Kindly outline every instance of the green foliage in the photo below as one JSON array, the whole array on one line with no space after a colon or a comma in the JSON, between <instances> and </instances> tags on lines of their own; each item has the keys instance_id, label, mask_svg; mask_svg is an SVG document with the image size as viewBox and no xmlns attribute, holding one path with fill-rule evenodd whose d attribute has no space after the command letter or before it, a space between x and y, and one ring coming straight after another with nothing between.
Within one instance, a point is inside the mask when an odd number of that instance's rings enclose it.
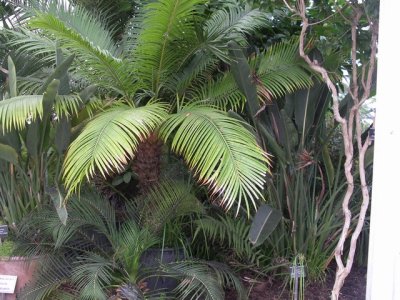
<instances>
[{"instance_id":1,"label":"green foliage","mask_svg":"<svg viewBox=\"0 0 400 300\"><path fill-rule=\"evenodd\" d=\"M92 177L94 173L99 171L104 175L110 172L121 170L128 160L132 158L139 142L149 136L152 131L159 126L166 117L167 106L161 103L154 103L138 108L133 108L123 104L119 105L115 105L110 109L98 115L86 125L79 136L72 142L65 160L64 167L64 174L66 186L72 192L76 190L84 179Z\"/></svg>"},{"instance_id":2,"label":"green foliage","mask_svg":"<svg viewBox=\"0 0 400 300\"><path fill-rule=\"evenodd\" d=\"M170 293L177 299L183 299L185 294L181 287L190 282L196 283L190 286L190 291L214 300L216 295L223 295L223 286L233 285L234 288L242 289L241 284L226 266L197 260L192 260L169 263L155 264L151 267L144 267L140 258L146 250L160 243L160 238L145 227L140 227L135 220L137 211L128 209L126 219L118 218L114 209L109 203L95 194L86 192L81 194L79 201L71 201L69 205L69 219L65 226L61 223L53 207L49 206L37 211L24 220L19 232L17 253L21 253L32 255L44 254L42 271L39 272L35 284L25 288L20 299L42 299L47 295L55 296L57 290L65 284L69 286L68 292L80 299L108 299L109 295L118 287L125 294L131 293L141 294L145 297L160 295L167 291L147 291L143 288L142 283L152 277L162 276L175 278L182 282L178 288ZM165 183L161 188L162 192L153 191L153 195L164 194L168 188ZM147 204L158 210L157 204L159 200L155 200L155 205ZM158 217L165 208L160 208L160 213L155 213L154 217Z\"/></svg>"},{"instance_id":3,"label":"green foliage","mask_svg":"<svg viewBox=\"0 0 400 300\"><path fill-rule=\"evenodd\" d=\"M185 158L190 168L194 169L195 173L198 177L200 182L209 185L212 193L220 198L221 204L228 209L236 203L238 211L242 202L246 205L247 211L250 211L249 203L256 207L255 200L259 198L264 184L263 174L267 172L267 158L257 146L254 138L247 129L234 119L219 111L208 107L189 106L167 119L160 129L161 136L166 139L176 130L175 136L172 141L172 149Z\"/></svg>"},{"instance_id":4,"label":"green foliage","mask_svg":"<svg viewBox=\"0 0 400 300\"><path fill-rule=\"evenodd\" d=\"M5 257L10 257L12 254L14 250L14 246L15 246L13 242L8 240L4 241L2 241L0 245L0 257L4 258Z\"/></svg>"}]
</instances>

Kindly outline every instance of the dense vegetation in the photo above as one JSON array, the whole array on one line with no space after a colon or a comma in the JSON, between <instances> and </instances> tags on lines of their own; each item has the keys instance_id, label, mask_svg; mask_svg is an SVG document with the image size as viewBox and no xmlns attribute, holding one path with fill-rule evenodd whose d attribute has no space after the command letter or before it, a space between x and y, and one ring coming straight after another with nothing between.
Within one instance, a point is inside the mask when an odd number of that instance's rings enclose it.
<instances>
[{"instance_id":1,"label":"dense vegetation","mask_svg":"<svg viewBox=\"0 0 400 300\"><path fill-rule=\"evenodd\" d=\"M224 289L235 289L240 300L248 295L238 275L244 269L258 276L288 277L289 267L299 262L307 268L307 281L324 280L342 229L342 199L346 191L346 180L343 176L344 153L338 123L333 120L331 91L322 78L299 55L300 20L282 3L271 1L205 1L201 0L117 1L76 0L69 3L62 1L1 2L2 28L0 54L0 198L1 218L10 227L16 255L40 257L42 265L33 282L21 291L20 299L224 299ZM371 34L364 25L377 16L377 4L371 0L360 4L343 1L314 2L307 11L313 26L306 47L308 57L326 68L341 94L340 110L344 115L352 109L352 96L348 88L355 79L348 77L354 67L350 58L352 35L342 18L351 18L355 7L365 9L357 34L361 71L368 63ZM359 240L358 263L365 264L368 234L366 229ZM357 212L361 191L357 180L350 208ZM369 184L372 172L372 145L367 152L365 163ZM369 128L366 124L363 135L365 141Z\"/></svg>"}]
</instances>

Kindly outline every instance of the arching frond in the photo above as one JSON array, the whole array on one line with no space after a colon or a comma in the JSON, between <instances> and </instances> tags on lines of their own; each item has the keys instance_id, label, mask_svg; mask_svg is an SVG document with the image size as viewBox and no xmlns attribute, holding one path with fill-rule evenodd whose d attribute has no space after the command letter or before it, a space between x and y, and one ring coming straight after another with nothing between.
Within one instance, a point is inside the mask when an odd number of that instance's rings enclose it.
<instances>
[{"instance_id":1,"label":"arching frond","mask_svg":"<svg viewBox=\"0 0 400 300\"><path fill-rule=\"evenodd\" d=\"M249 212L251 203L255 206L255 200L260 198L265 181L264 177L268 171L267 165L268 161L266 154L257 144L254 135L247 130L238 120L228 117L226 113L204 106L189 106L167 119L160 129L161 136L166 140L172 135L172 149L179 154L183 155L190 168L194 171L200 183L207 185L223 206L229 209L235 204L239 208L243 202Z\"/></svg>"},{"instance_id":2,"label":"arching frond","mask_svg":"<svg viewBox=\"0 0 400 300\"><path fill-rule=\"evenodd\" d=\"M50 39L23 28L19 28L19 30L10 30L4 31L9 40L7 44L11 49L15 49L16 55L28 57L35 60L35 65L50 65L55 63L55 55L56 43Z\"/></svg>"},{"instance_id":3,"label":"arching frond","mask_svg":"<svg viewBox=\"0 0 400 300\"><path fill-rule=\"evenodd\" d=\"M177 61L182 60L182 53L187 45L186 41L192 39L189 37L194 35L194 17L197 11L197 5L206 2L203 0L159 0L161 1L151 2L144 8L145 12L141 31L137 39L137 46L135 51L137 62L137 69L149 89L157 92L160 86L178 67Z\"/></svg>"},{"instance_id":4,"label":"arching frond","mask_svg":"<svg viewBox=\"0 0 400 300\"><path fill-rule=\"evenodd\" d=\"M135 79L127 61L124 62L116 56L118 51L116 45L113 43L111 35L104 27L101 22L96 19L88 12L78 6L72 9L59 5L59 11L41 12L37 11L35 16L29 21L30 27L41 29L51 34L61 42L61 46L72 49L82 65L77 70L100 86L108 88L115 91L120 94L129 96L132 91Z\"/></svg>"},{"instance_id":5,"label":"arching frond","mask_svg":"<svg viewBox=\"0 0 400 300\"><path fill-rule=\"evenodd\" d=\"M164 179L158 184L151 188L151 189L144 197L139 197L136 201L140 207L140 225L145 228L147 228L152 232L159 233L167 222L175 218L192 213L202 213L204 209L200 201L195 196L191 190L191 188L186 182Z\"/></svg>"},{"instance_id":6,"label":"arching frond","mask_svg":"<svg viewBox=\"0 0 400 300\"><path fill-rule=\"evenodd\" d=\"M72 192L76 190L85 178L89 180L96 172L100 172L104 177L106 173L122 170L125 164L133 157L139 142L144 139L153 131L157 128L166 117L167 106L161 103L157 103L138 108L133 108L126 105L116 105L111 109L100 114L88 123L81 133L69 147L64 164L64 177L66 186Z\"/></svg>"},{"instance_id":7,"label":"arching frond","mask_svg":"<svg viewBox=\"0 0 400 300\"><path fill-rule=\"evenodd\" d=\"M43 95L29 95L27 96L19 96L0 101L0 114L1 126L3 131L8 131L14 128L19 129L25 128L26 122L31 122L37 118L42 116L43 112L43 108L42 103Z\"/></svg>"},{"instance_id":8,"label":"arching frond","mask_svg":"<svg viewBox=\"0 0 400 300\"><path fill-rule=\"evenodd\" d=\"M76 289L80 291L80 299L95 300L104 300L108 299L105 288L110 286L113 279L113 271L115 266L109 258L90 252L85 256L78 257L78 258L72 271L72 281L75 285Z\"/></svg>"},{"instance_id":9,"label":"arching frond","mask_svg":"<svg viewBox=\"0 0 400 300\"><path fill-rule=\"evenodd\" d=\"M238 299L244 299L245 297L244 289L240 281L227 266L214 262L209 262L197 260L188 260L162 265L162 270L169 276L176 278L181 282L174 290L176 299L200 299L215 300L224 299L224 294L223 287L234 287L238 293Z\"/></svg>"},{"instance_id":10,"label":"arching frond","mask_svg":"<svg viewBox=\"0 0 400 300\"><path fill-rule=\"evenodd\" d=\"M266 89L271 94L273 98L277 98L285 94L294 92L295 90L312 86L313 82L310 73L308 72L303 60L300 59L298 53L298 44L295 39L291 41L279 43L272 46L263 54L251 62L254 74L254 79L256 82L259 94L261 89Z\"/></svg>"},{"instance_id":11,"label":"arching frond","mask_svg":"<svg viewBox=\"0 0 400 300\"><path fill-rule=\"evenodd\" d=\"M205 23L203 30L204 31L204 35L208 41L216 43L225 40L225 41L234 40L239 43L244 43L246 36L253 33L258 29L268 24L267 14L257 9L251 9L251 7L247 6L243 8L239 5L230 5L225 8L215 11Z\"/></svg>"},{"instance_id":12,"label":"arching frond","mask_svg":"<svg viewBox=\"0 0 400 300\"><path fill-rule=\"evenodd\" d=\"M217 80L211 81L207 84L201 85L199 90L194 88L188 91L188 96L193 99L193 101L202 103L217 107L222 110L226 110L231 109L238 111L242 110L245 104L246 100L242 93L240 92L232 75L233 74L228 73L223 77Z\"/></svg>"},{"instance_id":13,"label":"arching frond","mask_svg":"<svg viewBox=\"0 0 400 300\"><path fill-rule=\"evenodd\" d=\"M191 44L189 49L181 61L181 71L177 76L179 85L177 90L182 91L205 70L212 64L214 68L219 59L225 62L230 62L227 44L229 41L233 40L241 44L246 44L246 35L249 35L261 27L268 25L268 19L266 14L256 9L229 4L221 9L215 11L208 20L206 20L203 26L203 32L197 35Z\"/></svg>"},{"instance_id":14,"label":"arching frond","mask_svg":"<svg viewBox=\"0 0 400 300\"><path fill-rule=\"evenodd\" d=\"M21 129L25 128L27 123L31 123L37 118L41 118L43 115L43 102L42 104L43 96L41 95L28 95L24 96L19 96L0 101L0 123L3 131L8 131L12 129ZM66 114L67 115L76 114L82 102L78 95L72 95L68 96L56 96L54 105L55 111L58 115Z\"/></svg>"}]
</instances>

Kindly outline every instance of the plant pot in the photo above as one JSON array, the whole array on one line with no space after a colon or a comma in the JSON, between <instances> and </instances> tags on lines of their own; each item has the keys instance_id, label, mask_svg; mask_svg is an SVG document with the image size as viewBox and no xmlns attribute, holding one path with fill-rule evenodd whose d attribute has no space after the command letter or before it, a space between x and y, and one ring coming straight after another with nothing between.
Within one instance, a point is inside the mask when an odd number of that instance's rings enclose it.
<instances>
[{"instance_id":1,"label":"plant pot","mask_svg":"<svg viewBox=\"0 0 400 300\"><path fill-rule=\"evenodd\" d=\"M0 275L10 275L17 276L17 280L15 290L13 294L0 294L0 300L15 300L17 294L28 282L32 280L34 272L37 268L38 263L37 258L15 257L2 257L0 260Z\"/></svg>"},{"instance_id":2,"label":"plant pot","mask_svg":"<svg viewBox=\"0 0 400 300\"><path fill-rule=\"evenodd\" d=\"M173 248L163 248L165 249L157 248L152 248L145 251L142 256L140 260L142 268L152 268L157 267L160 263L165 264L182 260L185 258L184 250L181 248L177 249ZM179 285L178 281L173 278L162 276L153 276L150 278L145 280L146 288L153 291L159 290L165 292L170 292Z\"/></svg>"}]
</instances>

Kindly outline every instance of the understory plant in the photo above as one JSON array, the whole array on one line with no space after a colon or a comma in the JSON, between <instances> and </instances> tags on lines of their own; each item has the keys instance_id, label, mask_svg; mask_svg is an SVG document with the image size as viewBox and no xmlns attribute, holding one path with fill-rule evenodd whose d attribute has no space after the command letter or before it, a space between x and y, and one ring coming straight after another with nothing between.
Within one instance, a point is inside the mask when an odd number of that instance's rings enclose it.
<instances>
[{"instance_id":1,"label":"understory plant","mask_svg":"<svg viewBox=\"0 0 400 300\"><path fill-rule=\"evenodd\" d=\"M240 300L244 297L243 288L240 282L226 266L220 263L200 260L188 257L172 262L165 262L161 254L150 266L140 259L151 247L161 246L163 239L159 228L181 215L188 215L192 212L198 212L201 205L185 184L168 181L154 187L146 197L146 206L151 207L151 212L146 208L137 206L139 199L133 202L126 202L125 216L117 215L112 205L95 193L88 191L82 192L80 198L70 202L69 209L69 220L65 226L60 221L53 206L48 206L31 214L25 221L19 232L17 253L28 255L40 255L42 266L32 284L24 289L18 299L95 299L223 299L224 295L223 287L231 286L237 290ZM173 290L157 289L148 285L151 278L174 278L177 282Z\"/></svg>"}]
</instances>

